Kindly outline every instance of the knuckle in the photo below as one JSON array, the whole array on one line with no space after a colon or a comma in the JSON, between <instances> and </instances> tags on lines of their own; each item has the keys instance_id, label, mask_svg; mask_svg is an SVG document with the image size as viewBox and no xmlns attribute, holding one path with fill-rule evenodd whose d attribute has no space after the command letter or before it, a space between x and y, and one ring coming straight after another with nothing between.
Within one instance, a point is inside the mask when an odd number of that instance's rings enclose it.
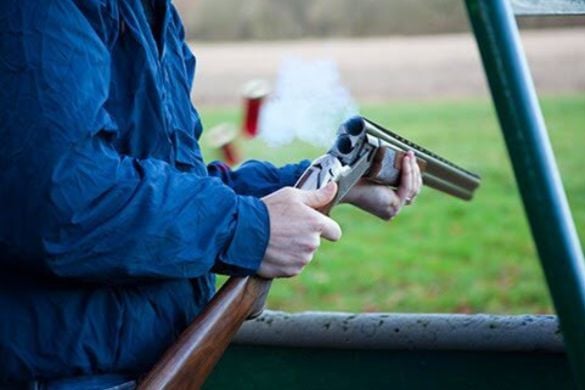
<instances>
[{"instance_id":1,"label":"knuckle","mask_svg":"<svg viewBox=\"0 0 585 390\"><path fill-rule=\"evenodd\" d=\"M319 248L321 243L320 236L316 236L313 243L313 247L316 249L312 252L315 252Z\"/></svg>"},{"instance_id":2,"label":"knuckle","mask_svg":"<svg viewBox=\"0 0 585 390\"><path fill-rule=\"evenodd\" d=\"M288 276L293 277L297 276L301 273L302 269L303 268L297 267L290 269Z\"/></svg>"},{"instance_id":3,"label":"knuckle","mask_svg":"<svg viewBox=\"0 0 585 390\"><path fill-rule=\"evenodd\" d=\"M290 187L286 187L281 190L284 196L285 194L287 197L291 197L294 196L296 192L294 188Z\"/></svg>"},{"instance_id":4,"label":"knuckle","mask_svg":"<svg viewBox=\"0 0 585 390\"><path fill-rule=\"evenodd\" d=\"M290 187L285 187L280 191L288 198L293 198L297 197L298 193L298 191L296 188Z\"/></svg>"},{"instance_id":5,"label":"knuckle","mask_svg":"<svg viewBox=\"0 0 585 390\"><path fill-rule=\"evenodd\" d=\"M388 209L383 212L382 212L380 216L382 220L389 221L393 218L394 214Z\"/></svg>"},{"instance_id":6,"label":"knuckle","mask_svg":"<svg viewBox=\"0 0 585 390\"><path fill-rule=\"evenodd\" d=\"M302 272L306 265L310 263L311 262L311 258L309 256L305 256L300 259L299 258L299 263L294 265L295 266L290 267L289 272L289 276L293 277L298 275Z\"/></svg>"},{"instance_id":7,"label":"knuckle","mask_svg":"<svg viewBox=\"0 0 585 390\"><path fill-rule=\"evenodd\" d=\"M290 268L283 272L282 277L289 278L294 277L300 274L300 269L296 268Z\"/></svg>"},{"instance_id":8,"label":"knuckle","mask_svg":"<svg viewBox=\"0 0 585 390\"><path fill-rule=\"evenodd\" d=\"M320 245L320 241L318 240L307 243L304 248L306 253L311 254L312 254L317 251Z\"/></svg>"},{"instance_id":9,"label":"knuckle","mask_svg":"<svg viewBox=\"0 0 585 390\"><path fill-rule=\"evenodd\" d=\"M310 263L313 257L314 253L314 251L307 250L307 248L303 248L306 250L299 250L296 257L293 262L290 263L290 266L291 270L296 270L299 272L306 266Z\"/></svg>"},{"instance_id":10,"label":"knuckle","mask_svg":"<svg viewBox=\"0 0 585 390\"><path fill-rule=\"evenodd\" d=\"M322 217L321 216L314 214L310 221L310 227L313 232L321 232L323 231L325 227L325 223Z\"/></svg>"},{"instance_id":11,"label":"knuckle","mask_svg":"<svg viewBox=\"0 0 585 390\"><path fill-rule=\"evenodd\" d=\"M387 221L388 221L395 217L400 211L400 206L395 204L391 204L384 210L382 218Z\"/></svg>"},{"instance_id":12,"label":"knuckle","mask_svg":"<svg viewBox=\"0 0 585 390\"><path fill-rule=\"evenodd\" d=\"M313 192L308 191L304 193L304 203L311 203L309 204L316 203L318 200L317 195Z\"/></svg>"}]
</instances>

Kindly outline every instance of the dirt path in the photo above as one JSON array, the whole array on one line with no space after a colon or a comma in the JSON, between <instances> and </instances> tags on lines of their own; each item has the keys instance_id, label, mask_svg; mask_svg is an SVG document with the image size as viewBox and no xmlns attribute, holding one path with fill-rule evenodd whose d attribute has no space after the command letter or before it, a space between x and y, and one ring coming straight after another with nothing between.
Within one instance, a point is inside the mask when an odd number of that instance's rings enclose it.
<instances>
[{"instance_id":1,"label":"dirt path","mask_svg":"<svg viewBox=\"0 0 585 390\"><path fill-rule=\"evenodd\" d=\"M198 58L198 64L194 96L197 104L233 104L239 101L239 90L246 81L253 78L263 78L273 80L282 59L291 56L309 59L330 59L337 62L342 78L357 99L361 101L473 96L483 96L488 93L475 42L470 34L436 36L375 38L355 40L345 39L289 42L214 44L193 43L193 49ZM577 29L538 31L524 31L521 36L539 93L557 93L585 91L585 28Z\"/></svg>"}]
</instances>

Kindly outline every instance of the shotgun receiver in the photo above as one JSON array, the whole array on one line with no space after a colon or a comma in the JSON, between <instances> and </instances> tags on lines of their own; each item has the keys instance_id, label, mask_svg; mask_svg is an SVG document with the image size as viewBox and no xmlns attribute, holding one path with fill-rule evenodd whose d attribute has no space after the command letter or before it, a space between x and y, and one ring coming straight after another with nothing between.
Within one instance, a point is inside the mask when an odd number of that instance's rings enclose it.
<instances>
[{"instance_id":1,"label":"shotgun receiver","mask_svg":"<svg viewBox=\"0 0 585 390\"><path fill-rule=\"evenodd\" d=\"M319 189L331 181L338 182L338 193L331 203L320 212L328 213L361 178L393 187L399 185L401 161L406 151L412 150L415 154L425 185L461 199L470 200L480 181L479 176L469 172L390 131L362 117L354 117L340 126L334 145L325 155L315 160L301 176L294 187L307 190ZM140 390L168 389L196 389L202 386L207 377L244 321L261 313L272 281L256 276L246 277L230 277L210 302L139 385Z\"/></svg>"}]
</instances>

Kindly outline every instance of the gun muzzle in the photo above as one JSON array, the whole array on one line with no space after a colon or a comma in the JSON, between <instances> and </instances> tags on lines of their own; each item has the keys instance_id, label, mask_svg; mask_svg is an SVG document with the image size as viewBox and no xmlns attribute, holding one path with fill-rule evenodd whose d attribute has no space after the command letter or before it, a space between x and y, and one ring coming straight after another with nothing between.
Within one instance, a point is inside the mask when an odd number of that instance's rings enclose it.
<instances>
[{"instance_id":1,"label":"gun muzzle","mask_svg":"<svg viewBox=\"0 0 585 390\"><path fill-rule=\"evenodd\" d=\"M464 200L470 200L480 183L480 177L476 174L470 172L403 137L363 117L358 116L350 119L340 126L337 141L330 152L335 155L345 164L352 164L360 155L365 143L377 148L370 168L364 177L375 182L392 186L399 185L401 164L403 158L407 151L413 151L422 174L423 184L440 191Z\"/></svg>"}]
</instances>

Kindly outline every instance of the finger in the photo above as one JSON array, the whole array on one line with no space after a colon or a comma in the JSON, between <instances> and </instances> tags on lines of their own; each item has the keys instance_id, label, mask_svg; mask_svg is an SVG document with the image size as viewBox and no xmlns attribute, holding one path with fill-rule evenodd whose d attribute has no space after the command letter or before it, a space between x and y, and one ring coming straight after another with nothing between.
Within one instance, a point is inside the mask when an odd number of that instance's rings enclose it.
<instances>
[{"instance_id":1,"label":"finger","mask_svg":"<svg viewBox=\"0 0 585 390\"><path fill-rule=\"evenodd\" d=\"M410 157L408 152L403 159L402 164L402 173L401 182L397 192L401 204L404 204L409 196L412 177L412 167L410 163Z\"/></svg>"},{"instance_id":2,"label":"finger","mask_svg":"<svg viewBox=\"0 0 585 390\"><path fill-rule=\"evenodd\" d=\"M422 172L419 166L417 164L416 174L417 172L416 189L416 195L417 197L420 193L423 185Z\"/></svg>"},{"instance_id":3,"label":"finger","mask_svg":"<svg viewBox=\"0 0 585 390\"><path fill-rule=\"evenodd\" d=\"M411 151L410 157L411 167L412 165L411 186L410 188L411 190L409 197L410 201L411 204L417 194L417 175L418 167L415 154Z\"/></svg>"},{"instance_id":4,"label":"finger","mask_svg":"<svg viewBox=\"0 0 585 390\"><path fill-rule=\"evenodd\" d=\"M322 237L330 241L337 241L341 238L342 232L340 227L338 223L332 219L326 216L319 214L318 230Z\"/></svg>"},{"instance_id":5,"label":"finger","mask_svg":"<svg viewBox=\"0 0 585 390\"><path fill-rule=\"evenodd\" d=\"M324 187L318 190L310 191L300 190L301 197L301 201L305 204L314 209L318 209L327 205L334 199L337 192L337 184L334 182L330 182Z\"/></svg>"},{"instance_id":6,"label":"finger","mask_svg":"<svg viewBox=\"0 0 585 390\"><path fill-rule=\"evenodd\" d=\"M416 178L415 185L416 183L415 192L415 196L418 196L422 189L423 184L422 173L420 166L417 163L416 170Z\"/></svg>"},{"instance_id":7,"label":"finger","mask_svg":"<svg viewBox=\"0 0 585 390\"><path fill-rule=\"evenodd\" d=\"M409 189L407 197L407 204L409 204L412 199L414 187L415 175L416 174L414 166L416 164L415 159L412 152L408 150L407 155L408 153L408 163L410 167L411 173L409 183L408 185Z\"/></svg>"}]
</instances>

